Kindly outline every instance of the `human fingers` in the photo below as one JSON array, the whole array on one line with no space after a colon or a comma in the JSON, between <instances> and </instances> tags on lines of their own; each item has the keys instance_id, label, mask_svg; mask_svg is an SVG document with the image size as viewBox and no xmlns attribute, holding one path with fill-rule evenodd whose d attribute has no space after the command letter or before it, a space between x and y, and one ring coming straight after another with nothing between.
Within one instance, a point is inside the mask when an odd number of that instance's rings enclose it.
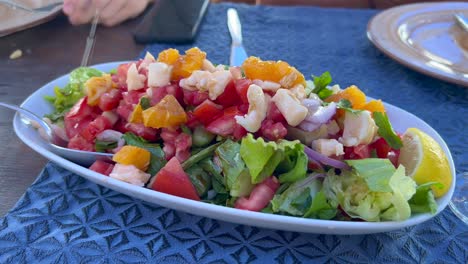
<instances>
[{"instance_id":1,"label":"human fingers","mask_svg":"<svg viewBox=\"0 0 468 264\"><path fill-rule=\"evenodd\" d=\"M73 11L69 16L69 22L75 25L89 23L92 19L95 13L95 6L94 1L90 0L75 0L73 7Z\"/></svg>"},{"instance_id":2,"label":"human fingers","mask_svg":"<svg viewBox=\"0 0 468 264\"><path fill-rule=\"evenodd\" d=\"M144 10L148 4L148 0L137 0L135 1L124 1L124 3L122 7L115 13L109 17L105 19L102 19L101 22L106 26L113 26L118 24L130 18L136 17L137 16L144 11ZM112 0L113 2L116 1L122 1L120 0Z\"/></svg>"},{"instance_id":3,"label":"human fingers","mask_svg":"<svg viewBox=\"0 0 468 264\"><path fill-rule=\"evenodd\" d=\"M104 5L105 0L96 0L98 1L102 1L100 9L99 14L100 21L101 23L106 25L106 22L110 20L119 13L122 8L125 8L128 1L126 0L110 0L106 2L108 3Z\"/></svg>"}]
</instances>

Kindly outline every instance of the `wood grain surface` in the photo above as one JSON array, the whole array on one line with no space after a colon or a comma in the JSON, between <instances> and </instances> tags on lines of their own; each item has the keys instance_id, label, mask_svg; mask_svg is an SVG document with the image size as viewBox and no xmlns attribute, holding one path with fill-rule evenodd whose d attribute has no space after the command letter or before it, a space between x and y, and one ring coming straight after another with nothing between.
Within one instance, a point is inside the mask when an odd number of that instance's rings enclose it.
<instances>
[{"instance_id":1,"label":"wood grain surface","mask_svg":"<svg viewBox=\"0 0 468 264\"><path fill-rule=\"evenodd\" d=\"M10 103L19 104L36 90L48 82L60 76L68 73L73 69L79 66L90 26L71 26L62 14L51 21L33 28L0 38L0 101ZM6 214L14 205L36 178L47 161L21 142L13 131L12 122L14 113L5 109L0 109L0 217ZM135 44L131 32L142 17L112 28L98 27L94 51L90 60L89 65L106 62L135 59L144 47L143 46ZM10 54L17 49L22 50L23 54L19 59L9 59Z\"/></svg>"}]
</instances>

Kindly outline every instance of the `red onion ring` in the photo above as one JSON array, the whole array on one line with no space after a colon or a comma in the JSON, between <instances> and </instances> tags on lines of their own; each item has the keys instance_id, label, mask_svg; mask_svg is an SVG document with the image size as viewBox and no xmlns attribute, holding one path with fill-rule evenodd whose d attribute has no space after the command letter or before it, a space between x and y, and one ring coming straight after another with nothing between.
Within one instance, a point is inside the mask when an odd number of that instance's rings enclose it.
<instances>
[{"instance_id":1,"label":"red onion ring","mask_svg":"<svg viewBox=\"0 0 468 264\"><path fill-rule=\"evenodd\" d=\"M347 164L339 160L333 159L326 156L306 146L304 146L304 151L308 157L310 159L316 161L325 165L328 165L335 168L347 170L349 170L352 168Z\"/></svg>"}]
</instances>

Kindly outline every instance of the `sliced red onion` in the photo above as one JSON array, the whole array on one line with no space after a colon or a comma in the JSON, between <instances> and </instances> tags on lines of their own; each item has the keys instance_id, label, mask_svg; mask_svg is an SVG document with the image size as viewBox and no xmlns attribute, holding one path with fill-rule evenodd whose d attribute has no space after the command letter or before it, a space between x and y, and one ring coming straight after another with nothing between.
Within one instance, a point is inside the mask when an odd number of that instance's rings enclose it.
<instances>
[{"instance_id":1,"label":"sliced red onion","mask_svg":"<svg viewBox=\"0 0 468 264\"><path fill-rule=\"evenodd\" d=\"M302 121L298 126L303 130L309 132L311 132L319 128L322 124L318 123L314 123L306 121Z\"/></svg>"},{"instance_id":2,"label":"sliced red onion","mask_svg":"<svg viewBox=\"0 0 468 264\"><path fill-rule=\"evenodd\" d=\"M312 160L316 161L325 165L327 165L335 168L349 170L351 167L347 164L346 163L339 160L333 159L326 156L306 146L304 146L304 150L309 159Z\"/></svg>"},{"instance_id":3,"label":"sliced red onion","mask_svg":"<svg viewBox=\"0 0 468 264\"><path fill-rule=\"evenodd\" d=\"M123 134L121 132L113 130L107 129L109 130L105 130L96 136L96 139L103 141L112 142L117 142L117 147L113 149L112 150L113 153L116 153L120 148L124 146L125 142L125 141L122 137Z\"/></svg>"},{"instance_id":4,"label":"sliced red onion","mask_svg":"<svg viewBox=\"0 0 468 264\"><path fill-rule=\"evenodd\" d=\"M311 115L306 116L305 120L309 122L322 124L326 123L335 115L336 111L336 103L333 102L326 106L320 107Z\"/></svg>"},{"instance_id":5,"label":"sliced red onion","mask_svg":"<svg viewBox=\"0 0 468 264\"><path fill-rule=\"evenodd\" d=\"M320 100L309 98L301 101L302 105L303 105L308 108L308 112L311 114L315 113L317 110L321 105L321 104Z\"/></svg>"}]
</instances>

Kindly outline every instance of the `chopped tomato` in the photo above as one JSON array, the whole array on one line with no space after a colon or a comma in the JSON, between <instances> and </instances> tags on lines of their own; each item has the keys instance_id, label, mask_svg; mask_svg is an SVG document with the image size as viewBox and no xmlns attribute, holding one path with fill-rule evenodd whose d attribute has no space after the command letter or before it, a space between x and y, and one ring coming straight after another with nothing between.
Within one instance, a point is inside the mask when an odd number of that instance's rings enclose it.
<instances>
[{"instance_id":1,"label":"chopped tomato","mask_svg":"<svg viewBox=\"0 0 468 264\"><path fill-rule=\"evenodd\" d=\"M183 99L185 104L188 105L193 106L197 106L201 104L204 101L209 98L209 97L208 93L204 92L195 91L185 90L187 89L182 89L183 91Z\"/></svg>"},{"instance_id":2,"label":"chopped tomato","mask_svg":"<svg viewBox=\"0 0 468 264\"><path fill-rule=\"evenodd\" d=\"M187 122L185 124L187 127L192 129L199 125L200 123L196 117L194 116L193 112L186 112L187 114Z\"/></svg>"},{"instance_id":3,"label":"chopped tomato","mask_svg":"<svg viewBox=\"0 0 468 264\"><path fill-rule=\"evenodd\" d=\"M248 103L248 101L247 92L249 87L252 83L253 82L249 79L240 79L235 81L235 86L237 93L242 101L244 103Z\"/></svg>"},{"instance_id":4,"label":"chopped tomato","mask_svg":"<svg viewBox=\"0 0 468 264\"><path fill-rule=\"evenodd\" d=\"M101 115L91 122L83 129L79 132L82 137L89 141L93 141L96 137L98 134L107 129L111 129L115 123L114 120L110 120L107 116Z\"/></svg>"},{"instance_id":5,"label":"chopped tomato","mask_svg":"<svg viewBox=\"0 0 468 264\"><path fill-rule=\"evenodd\" d=\"M371 147L369 148L377 150L376 151L376 155L377 153L378 158L387 158L388 155L391 150L391 148L385 140L384 138L380 138L369 146Z\"/></svg>"},{"instance_id":6,"label":"chopped tomato","mask_svg":"<svg viewBox=\"0 0 468 264\"><path fill-rule=\"evenodd\" d=\"M129 62L131 63L122 64L118 66L116 75L117 77L118 83L120 87L124 87L124 90L127 90L127 83L126 85L127 73L129 68L132 64L134 62Z\"/></svg>"},{"instance_id":7,"label":"chopped tomato","mask_svg":"<svg viewBox=\"0 0 468 264\"><path fill-rule=\"evenodd\" d=\"M71 139L90 123L94 118L97 114L96 108L92 107L87 104L87 96L78 101L64 117L64 124L67 136Z\"/></svg>"},{"instance_id":8,"label":"chopped tomato","mask_svg":"<svg viewBox=\"0 0 468 264\"><path fill-rule=\"evenodd\" d=\"M107 176L109 176L113 169L114 165L112 164L101 160L97 160L91 165L89 169Z\"/></svg>"},{"instance_id":9,"label":"chopped tomato","mask_svg":"<svg viewBox=\"0 0 468 264\"><path fill-rule=\"evenodd\" d=\"M74 149L88 151L94 151L94 144L91 142L82 137L80 134L76 134L73 138L72 137L68 143L67 147L71 149Z\"/></svg>"},{"instance_id":10,"label":"chopped tomato","mask_svg":"<svg viewBox=\"0 0 468 264\"><path fill-rule=\"evenodd\" d=\"M234 117L237 115L242 115L241 111L235 106L234 106L226 108L223 112L223 115L217 118L206 127L206 130L214 134L225 136L232 135L236 129L237 126L239 126L236 121Z\"/></svg>"},{"instance_id":11,"label":"chopped tomato","mask_svg":"<svg viewBox=\"0 0 468 264\"><path fill-rule=\"evenodd\" d=\"M190 157L190 148L192 145L192 139L190 135L180 132L182 131L177 131L163 128L161 134L161 138L163 139L164 143L163 151L165 152L165 156L167 160L168 160L175 156L181 163Z\"/></svg>"},{"instance_id":12,"label":"chopped tomato","mask_svg":"<svg viewBox=\"0 0 468 264\"><path fill-rule=\"evenodd\" d=\"M136 104L137 104L140 102L140 98L145 95L146 95L146 92L139 90L133 90L131 91L122 93L123 99L124 102L131 105Z\"/></svg>"},{"instance_id":13,"label":"chopped tomato","mask_svg":"<svg viewBox=\"0 0 468 264\"><path fill-rule=\"evenodd\" d=\"M280 185L276 177L272 176L255 186L250 195L249 198L242 197L237 200L235 204L235 208L244 210L255 211L259 211L266 207L272 199Z\"/></svg>"},{"instance_id":14,"label":"chopped tomato","mask_svg":"<svg viewBox=\"0 0 468 264\"><path fill-rule=\"evenodd\" d=\"M262 137L264 137L269 140L274 141L281 139L282 139L286 136L287 132L287 130L283 124L283 123L279 122L275 122L271 120L264 120L261 125L260 129L260 133Z\"/></svg>"},{"instance_id":15,"label":"chopped tomato","mask_svg":"<svg viewBox=\"0 0 468 264\"><path fill-rule=\"evenodd\" d=\"M351 147L344 147L344 153L345 151L344 158L345 159L361 159L370 158L370 150L369 145L357 145L359 146Z\"/></svg>"},{"instance_id":16,"label":"chopped tomato","mask_svg":"<svg viewBox=\"0 0 468 264\"><path fill-rule=\"evenodd\" d=\"M148 88L148 94L150 95L151 99L151 105L155 105L159 103L165 96L169 94L174 96L180 104L182 104L184 100L183 101L184 95L182 89L177 84L173 83L172 84L161 87L154 87Z\"/></svg>"},{"instance_id":17,"label":"chopped tomato","mask_svg":"<svg viewBox=\"0 0 468 264\"><path fill-rule=\"evenodd\" d=\"M207 125L223 113L223 109L222 106L214 103L211 100L207 99L204 102L199 105L194 109L193 114L200 122L206 126Z\"/></svg>"},{"instance_id":18,"label":"chopped tomato","mask_svg":"<svg viewBox=\"0 0 468 264\"><path fill-rule=\"evenodd\" d=\"M216 103L226 107L235 105L239 104L240 100L240 98L237 92L235 84L232 80L225 88L224 92L216 98Z\"/></svg>"},{"instance_id":19,"label":"chopped tomato","mask_svg":"<svg viewBox=\"0 0 468 264\"><path fill-rule=\"evenodd\" d=\"M157 140L158 136L158 130L156 129L147 127L140 123L128 123L124 125L123 129L118 129L119 131L124 133L129 131L149 141L153 141Z\"/></svg>"},{"instance_id":20,"label":"chopped tomato","mask_svg":"<svg viewBox=\"0 0 468 264\"><path fill-rule=\"evenodd\" d=\"M112 89L112 90L102 95L99 102L99 108L103 111L109 111L114 109L118 106L120 101L122 97L121 93L119 89Z\"/></svg>"},{"instance_id":21,"label":"chopped tomato","mask_svg":"<svg viewBox=\"0 0 468 264\"><path fill-rule=\"evenodd\" d=\"M273 101L271 101L267 115L266 119L272 120L276 122L280 122L284 124L286 124L287 123L284 117L276 105Z\"/></svg>"},{"instance_id":22,"label":"chopped tomato","mask_svg":"<svg viewBox=\"0 0 468 264\"><path fill-rule=\"evenodd\" d=\"M195 188L191 182L189 176L184 172L178 159L174 157L175 158L170 159L166 165L157 173L156 178L149 188L161 192L193 200L200 201L200 199L197 193Z\"/></svg>"}]
</instances>

